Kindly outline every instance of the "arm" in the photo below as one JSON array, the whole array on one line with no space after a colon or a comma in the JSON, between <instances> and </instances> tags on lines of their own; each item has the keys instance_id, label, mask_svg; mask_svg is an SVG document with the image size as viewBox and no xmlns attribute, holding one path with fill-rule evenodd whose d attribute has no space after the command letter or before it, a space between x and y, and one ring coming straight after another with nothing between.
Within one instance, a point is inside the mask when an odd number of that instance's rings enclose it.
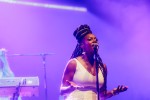
<instances>
[{"instance_id":1,"label":"arm","mask_svg":"<svg viewBox=\"0 0 150 100\"><path fill-rule=\"evenodd\" d=\"M76 70L76 61L74 60L70 60L67 65L64 71L63 78L62 76L62 81L60 90L60 94L63 95L72 91L75 90L75 86L76 84L72 82L74 74Z\"/></svg>"},{"instance_id":2,"label":"arm","mask_svg":"<svg viewBox=\"0 0 150 100\"><path fill-rule=\"evenodd\" d=\"M121 92L123 92L127 90L129 88L126 86L120 85L122 86L119 85L118 87L113 89L114 90L107 91L107 89L106 88L101 91L100 93L101 97L104 97L106 99L116 95L120 93ZM104 66L104 67L106 75L106 80L104 81L107 81L107 67L105 63Z\"/></svg>"},{"instance_id":3,"label":"arm","mask_svg":"<svg viewBox=\"0 0 150 100\"><path fill-rule=\"evenodd\" d=\"M126 91L128 88L129 87L125 86L121 85L122 86L119 85L118 87L113 89L114 90L109 91L108 90L104 96L102 92L101 96L102 94L104 98L107 99L113 96L117 95L122 92Z\"/></svg>"}]
</instances>

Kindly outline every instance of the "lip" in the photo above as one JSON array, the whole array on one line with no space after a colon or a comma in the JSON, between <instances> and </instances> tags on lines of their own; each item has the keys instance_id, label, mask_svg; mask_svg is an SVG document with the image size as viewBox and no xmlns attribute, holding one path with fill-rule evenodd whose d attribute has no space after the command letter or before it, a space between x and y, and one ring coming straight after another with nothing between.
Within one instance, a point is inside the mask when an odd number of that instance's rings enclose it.
<instances>
[{"instance_id":1,"label":"lip","mask_svg":"<svg viewBox=\"0 0 150 100\"><path fill-rule=\"evenodd\" d=\"M97 43L92 43L93 48L95 46L99 46L99 44Z\"/></svg>"}]
</instances>

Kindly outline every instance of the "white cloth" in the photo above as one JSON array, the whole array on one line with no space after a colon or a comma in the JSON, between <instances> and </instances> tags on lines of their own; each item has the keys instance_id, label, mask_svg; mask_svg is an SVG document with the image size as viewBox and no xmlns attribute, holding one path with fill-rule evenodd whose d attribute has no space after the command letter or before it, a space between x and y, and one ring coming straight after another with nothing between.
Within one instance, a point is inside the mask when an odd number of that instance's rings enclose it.
<instances>
[{"instance_id":1,"label":"white cloth","mask_svg":"<svg viewBox=\"0 0 150 100\"><path fill-rule=\"evenodd\" d=\"M77 85L82 86L86 87L83 89L79 89L75 90L67 95L65 100L97 100L96 87L96 76L95 76L88 72L85 68L78 60L74 58L74 59L71 60L75 60L77 65L76 67L76 71L73 78L73 83L74 81ZM99 70L99 74L98 72L99 80L99 88L101 88L104 82L104 78L100 69Z\"/></svg>"},{"instance_id":2,"label":"white cloth","mask_svg":"<svg viewBox=\"0 0 150 100\"><path fill-rule=\"evenodd\" d=\"M1 62L1 58L0 61L0 78L7 77L14 77L14 75L10 68L9 69L8 61L7 63L6 59L4 63ZM13 100L11 98L7 97L0 97L0 100ZM18 97L18 100L21 100L21 97Z\"/></svg>"}]
</instances>

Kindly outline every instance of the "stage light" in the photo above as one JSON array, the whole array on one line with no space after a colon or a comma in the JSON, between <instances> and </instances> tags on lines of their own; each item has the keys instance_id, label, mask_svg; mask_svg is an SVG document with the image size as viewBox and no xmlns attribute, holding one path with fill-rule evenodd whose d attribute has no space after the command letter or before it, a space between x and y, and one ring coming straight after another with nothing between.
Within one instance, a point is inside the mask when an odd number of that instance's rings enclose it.
<instances>
[{"instance_id":1,"label":"stage light","mask_svg":"<svg viewBox=\"0 0 150 100\"><path fill-rule=\"evenodd\" d=\"M24 1L10 0L0 0L0 2L10 3L17 4L25 5L32 6L42 7L54 9L68 10L76 11L87 12L87 8L83 7L70 6L64 5L60 5L54 4L44 3L30 2Z\"/></svg>"}]
</instances>

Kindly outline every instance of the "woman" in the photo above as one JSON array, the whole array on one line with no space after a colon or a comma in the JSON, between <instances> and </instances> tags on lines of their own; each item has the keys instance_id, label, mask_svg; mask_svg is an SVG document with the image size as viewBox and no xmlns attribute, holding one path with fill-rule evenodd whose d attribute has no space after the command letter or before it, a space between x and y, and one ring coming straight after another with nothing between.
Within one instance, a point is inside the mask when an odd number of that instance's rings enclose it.
<instances>
[{"instance_id":1,"label":"woman","mask_svg":"<svg viewBox=\"0 0 150 100\"><path fill-rule=\"evenodd\" d=\"M81 25L75 30L73 34L77 40L79 42L78 43L70 59L67 64L63 75L62 82L60 90L62 96L63 95L65 98L65 100L97 100L98 92L99 94L99 98L100 100L104 100L122 92L128 89L127 88L127 87L122 85L117 87L110 91L107 91L107 85L106 87L107 79L107 69L105 63L104 65L99 55L98 54L98 40L92 32L89 26L87 25ZM97 81L96 77L98 74L98 79ZM97 90L97 86L100 88L98 89ZM95 84L98 83L99 85L97 85Z\"/></svg>"},{"instance_id":2,"label":"woman","mask_svg":"<svg viewBox=\"0 0 150 100\"><path fill-rule=\"evenodd\" d=\"M14 77L14 73L12 71L9 66L9 64L6 57L6 51L3 47L1 50L0 48L0 78L9 77ZM11 100L11 98L7 97L0 97L0 100ZM18 99L19 100L21 100L20 96ZM16 99L15 98L15 100L16 100Z\"/></svg>"},{"instance_id":3,"label":"woman","mask_svg":"<svg viewBox=\"0 0 150 100\"><path fill-rule=\"evenodd\" d=\"M14 77L14 74L11 70L9 66L9 64L6 57L6 50L2 48L1 50L0 48L0 78L5 77Z\"/></svg>"}]
</instances>

